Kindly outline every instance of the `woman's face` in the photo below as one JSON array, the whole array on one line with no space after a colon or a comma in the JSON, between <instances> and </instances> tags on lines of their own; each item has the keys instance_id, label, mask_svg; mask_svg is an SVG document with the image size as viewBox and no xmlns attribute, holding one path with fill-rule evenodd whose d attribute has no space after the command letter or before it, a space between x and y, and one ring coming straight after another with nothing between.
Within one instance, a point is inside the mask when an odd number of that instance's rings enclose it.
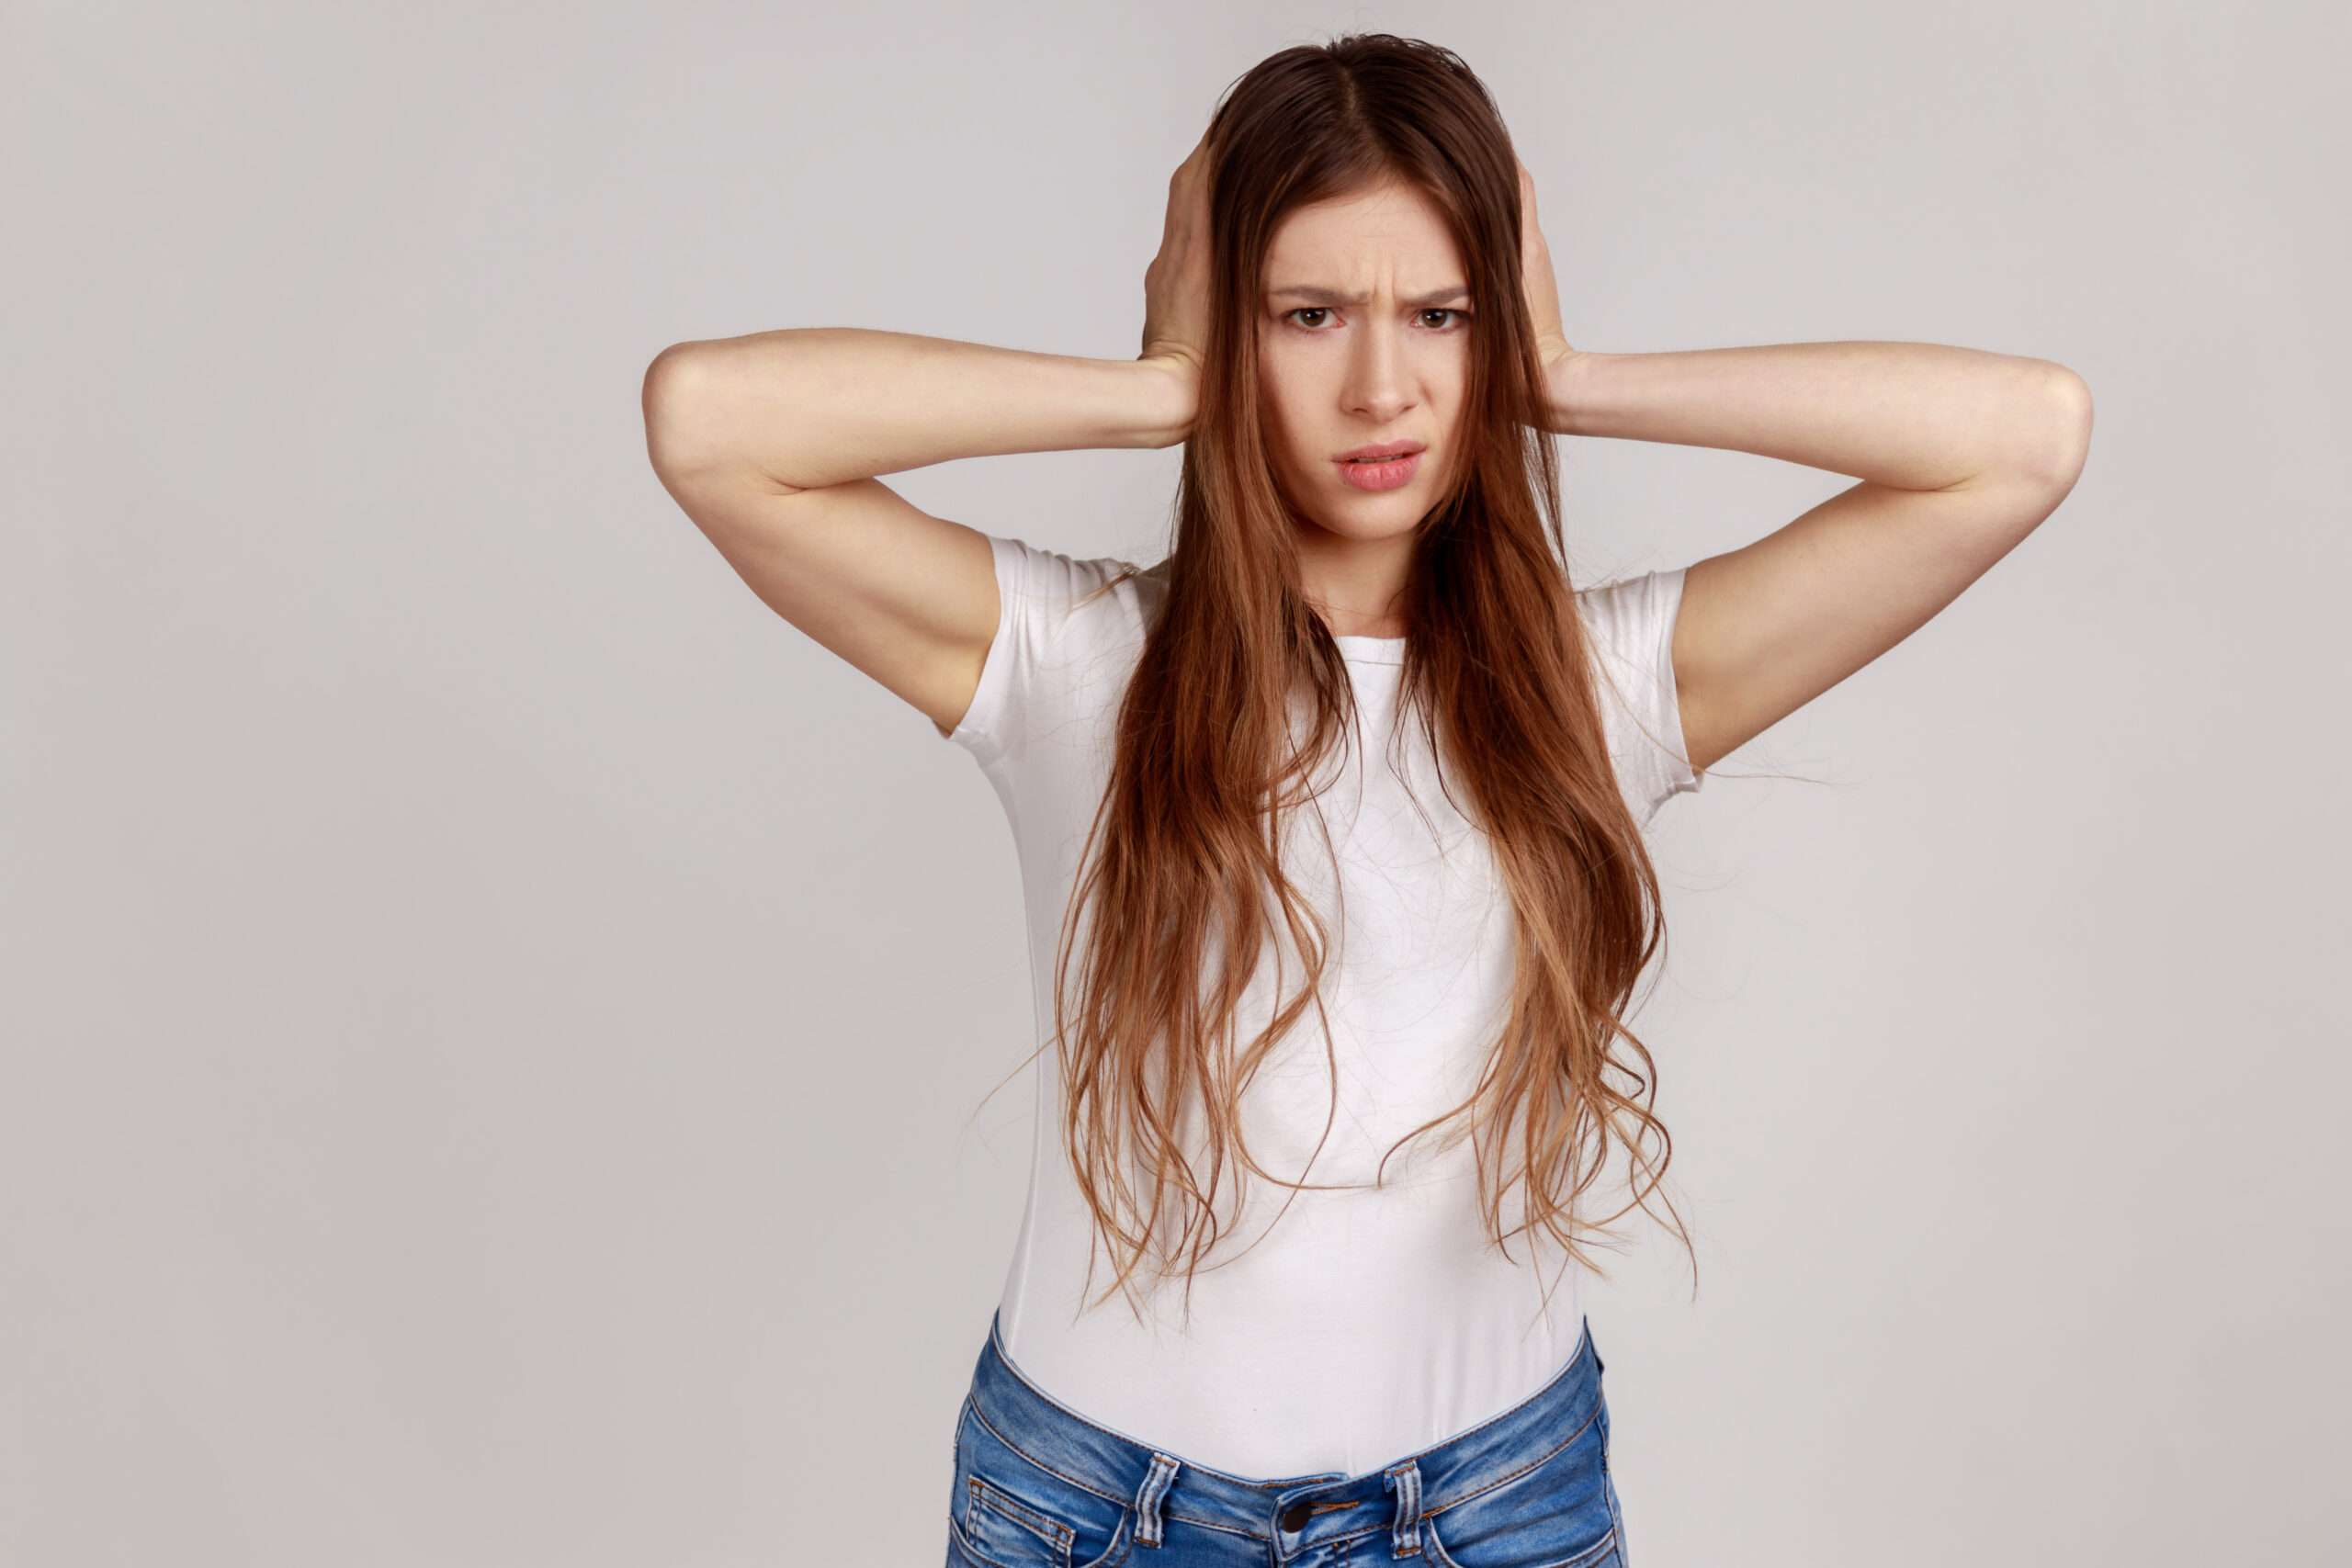
<instances>
[{"instance_id":1,"label":"woman's face","mask_svg":"<svg viewBox=\"0 0 2352 1568\"><path fill-rule=\"evenodd\" d=\"M1468 377L1472 324L1464 270L1440 209L1416 187L1388 183L1365 192L1295 209L1276 229L1263 268L1267 292L1258 313L1261 391L1272 425L1268 434L1285 492L1314 524L1346 539L1371 540L1408 536L1437 500L1454 456L1453 441ZM1409 470L1350 468L1339 459L1359 446L1400 441L1425 447Z\"/></svg>"}]
</instances>

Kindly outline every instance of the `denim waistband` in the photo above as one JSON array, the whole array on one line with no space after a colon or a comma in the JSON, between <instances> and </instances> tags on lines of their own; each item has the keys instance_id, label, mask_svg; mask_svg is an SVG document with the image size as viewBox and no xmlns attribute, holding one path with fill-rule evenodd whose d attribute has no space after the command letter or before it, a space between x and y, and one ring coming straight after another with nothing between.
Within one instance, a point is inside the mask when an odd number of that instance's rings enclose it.
<instances>
[{"instance_id":1,"label":"denim waistband","mask_svg":"<svg viewBox=\"0 0 2352 1568\"><path fill-rule=\"evenodd\" d=\"M1601 1360L1585 1319L1574 1354L1540 1389L1514 1406L1430 1448L1351 1476L1332 1471L1277 1479L1245 1478L1215 1470L1098 1424L1055 1400L1014 1367L1003 1348L1000 1320L995 1316L978 1358L969 1397L976 1414L1001 1439L1043 1468L1136 1511L1136 1544L1158 1545L1166 1517L1175 1517L1272 1543L1278 1562L1331 1540L1363 1534L1375 1521L1389 1525L1397 1555L1419 1551L1419 1521L1527 1472L1584 1428L1600 1405Z\"/></svg>"}]
</instances>

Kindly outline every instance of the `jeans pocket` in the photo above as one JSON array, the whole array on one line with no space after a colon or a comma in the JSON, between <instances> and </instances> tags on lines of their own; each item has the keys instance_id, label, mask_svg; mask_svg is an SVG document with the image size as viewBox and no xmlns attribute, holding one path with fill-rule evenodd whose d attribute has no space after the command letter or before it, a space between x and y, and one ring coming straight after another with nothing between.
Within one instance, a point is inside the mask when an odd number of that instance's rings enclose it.
<instances>
[{"instance_id":1,"label":"jeans pocket","mask_svg":"<svg viewBox=\"0 0 2352 1568\"><path fill-rule=\"evenodd\" d=\"M967 1399L957 1433L949 1522L952 1540L965 1555L984 1568L1114 1568L1129 1555L1133 1546L1133 1507L1038 1461L993 1428Z\"/></svg>"},{"instance_id":2,"label":"jeans pocket","mask_svg":"<svg viewBox=\"0 0 2352 1568\"><path fill-rule=\"evenodd\" d=\"M1606 1467L1605 1405L1597 1402L1590 1418L1570 1438L1519 1472L1464 1499L1455 1501L1422 1520L1422 1533L1435 1568L1617 1568L1618 1530Z\"/></svg>"}]
</instances>

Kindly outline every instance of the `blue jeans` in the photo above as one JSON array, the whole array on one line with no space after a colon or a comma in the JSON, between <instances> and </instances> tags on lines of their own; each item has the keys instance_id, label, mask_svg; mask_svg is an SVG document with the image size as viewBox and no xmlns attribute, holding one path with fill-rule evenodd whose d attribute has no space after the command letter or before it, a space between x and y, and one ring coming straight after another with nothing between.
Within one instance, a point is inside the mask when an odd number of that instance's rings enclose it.
<instances>
[{"instance_id":1,"label":"blue jeans","mask_svg":"<svg viewBox=\"0 0 2352 1568\"><path fill-rule=\"evenodd\" d=\"M1224 1473L1095 1424L1055 1401L1012 1366L994 1319L956 1429L946 1568L1367 1568L1402 1559L1432 1568L1625 1568L1624 1529L1608 1459L1610 1419L1588 1317L1575 1354L1549 1382L1514 1407L1430 1448L1354 1476L1329 1472L1263 1480Z\"/></svg>"}]
</instances>

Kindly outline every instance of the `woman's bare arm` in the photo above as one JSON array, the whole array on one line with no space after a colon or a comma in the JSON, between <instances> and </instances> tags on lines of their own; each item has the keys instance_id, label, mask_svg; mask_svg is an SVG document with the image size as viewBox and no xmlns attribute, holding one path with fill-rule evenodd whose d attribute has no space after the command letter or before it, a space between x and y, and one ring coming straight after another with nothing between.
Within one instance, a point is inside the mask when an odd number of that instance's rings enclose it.
<instances>
[{"instance_id":1,"label":"woman's bare arm","mask_svg":"<svg viewBox=\"0 0 2352 1568\"><path fill-rule=\"evenodd\" d=\"M774 493L788 494L974 457L1091 448L1166 446L1182 438L1192 418L1183 383L1153 361L1058 355L889 331L820 326L674 344L656 357L646 377L645 405L651 456L657 471L678 472L711 465L751 470Z\"/></svg>"},{"instance_id":2,"label":"woman's bare arm","mask_svg":"<svg viewBox=\"0 0 2352 1568\"><path fill-rule=\"evenodd\" d=\"M1853 476L1860 481L1751 543L1690 565L1671 649L1690 761L1702 769L1883 654L1939 613L2040 525L2069 493L2086 460L2092 425L2091 396L2079 375L2052 361L1931 344L1835 342L1643 354L1568 353L1553 368L1556 430L1747 451Z\"/></svg>"},{"instance_id":3,"label":"woman's bare arm","mask_svg":"<svg viewBox=\"0 0 2352 1568\"><path fill-rule=\"evenodd\" d=\"M808 328L674 344L657 356L644 377L642 400L650 458L663 486L753 592L783 618L950 730L969 705L997 624L999 608L989 548L980 531L922 512L873 477L964 457L1012 453L1171 445L1189 430L1196 381L1164 359L1095 360L858 328Z\"/></svg>"},{"instance_id":4,"label":"woman's bare arm","mask_svg":"<svg viewBox=\"0 0 2352 1568\"><path fill-rule=\"evenodd\" d=\"M1917 342L1826 342L1638 354L1579 352L1567 342L1532 174L1520 164L1522 288L1548 385L1546 428L1555 432L1746 451L1852 476L1860 481L1754 542L1689 566L1670 651L1689 762L1702 770L1883 654L1934 616L2043 521L2070 492L2086 458L2094 414L2087 385L2071 369L2048 360Z\"/></svg>"}]
</instances>

